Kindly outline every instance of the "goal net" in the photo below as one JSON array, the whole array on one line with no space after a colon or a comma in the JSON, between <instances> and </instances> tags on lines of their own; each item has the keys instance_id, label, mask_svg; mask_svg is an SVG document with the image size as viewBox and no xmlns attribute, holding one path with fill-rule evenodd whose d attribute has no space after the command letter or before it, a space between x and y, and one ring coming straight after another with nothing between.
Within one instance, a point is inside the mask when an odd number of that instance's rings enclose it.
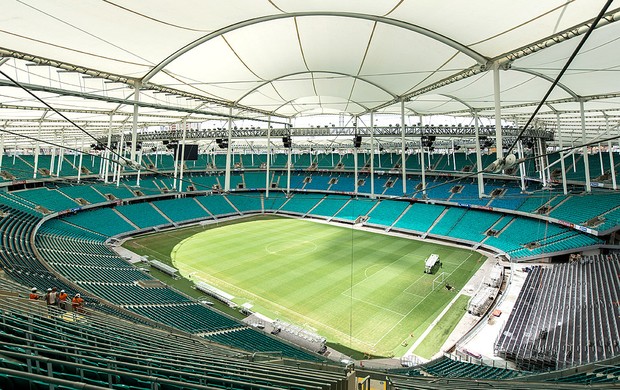
<instances>
[{"instance_id":1,"label":"goal net","mask_svg":"<svg viewBox=\"0 0 620 390\"><path fill-rule=\"evenodd\" d=\"M446 277L446 273L445 272L441 272L440 274L436 276L433 280L433 289L431 290L435 291L435 289L441 287L445 282Z\"/></svg>"}]
</instances>

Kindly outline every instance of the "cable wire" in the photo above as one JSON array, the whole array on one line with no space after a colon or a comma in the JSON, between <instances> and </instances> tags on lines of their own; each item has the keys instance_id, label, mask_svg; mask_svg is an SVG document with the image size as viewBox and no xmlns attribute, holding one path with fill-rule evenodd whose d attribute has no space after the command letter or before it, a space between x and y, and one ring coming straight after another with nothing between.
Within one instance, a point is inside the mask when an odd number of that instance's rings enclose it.
<instances>
[{"instance_id":1,"label":"cable wire","mask_svg":"<svg viewBox=\"0 0 620 390\"><path fill-rule=\"evenodd\" d=\"M512 145L508 148L507 154L510 154L520 139L540 110L568 68L588 39L598 23L603 17L608 8L610 7L614 0L607 0L607 1L595 19L592 24L579 43L555 79L526 123L519 133ZM502 144L497 146L501 148Z\"/></svg>"}]
</instances>

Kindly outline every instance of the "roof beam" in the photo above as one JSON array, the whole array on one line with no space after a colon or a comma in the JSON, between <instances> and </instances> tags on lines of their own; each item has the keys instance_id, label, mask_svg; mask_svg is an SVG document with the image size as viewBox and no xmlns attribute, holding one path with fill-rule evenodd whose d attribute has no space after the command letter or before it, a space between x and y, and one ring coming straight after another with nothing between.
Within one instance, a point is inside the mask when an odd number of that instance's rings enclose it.
<instances>
[{"instance_id":1,"label":"roof beam","mask_svg":"<svg viewBox=\"0 0 620 390\"><path fill-rule=\"evenodd\" d=\"M382 16L348 12L312 11L310 12L294 12L288 13L267 15L236 23L215 31L203 36L184 46L171 54L143 76L142 81L147 82L154 76L172 62L184 54L204 43L230 32L246 27L266 22L283 19L313 16L331 16L367 20L387 24L421 34L451 47L461 52L475 60L480 65L487 65L488 59L479 53L465 45L441 34L417 25L394 19Z\"/></svg>"},{"instance_id":2,"label":"roof beam","mask_svg":"<svg viewBox=\"0 0 620 390\"><path fill-rule=\"evenodd\" d=\"M439 94L439 95L447 97L460 103L467 107L471 111L469 112L473 113L477 110L475 108L463 100L455 96L448 94Z\"/></svg>"},{"instance_id":3,"label":"roof beam","mask_svg":"<svg viewBox=\"0 0 620 390\"><path fill-rule=\"evenodd\" d=\"M520 72L532 75L543 79L551 83L553 83L555 80L551 77L542 73L533 70L517 67L510 67L510 69ZM576 100L580 100L580 96L578 95L564 84L560 82L557 82L556 85L562 89L570 95Z\"/></svg>"},{"instance_id":4,"label":"roof beam","mask_svg":"<svg viewBox=\"0 0 620 390\"><path fill-rule=\"evenodd\" d=\"M144 102L145 101L136 102L132 99L126 99L68 90L45 86L23 83L19 83L25 88L32 91L37 91L55 94L61 96L68 96L77 97L89 100L94 100L131 106L137 104L141 107L157 109L169 111L189 113L227 118L229 118L228 114L189 108ZM248 120L262 122L267 122L267 120L256 118L233 115L231 119ZM19 87L7 80L0 80L0 87ZM275 122L284 124L286 122Z\"/></svg>"},{"instance_id":5,"label":"roof beam","mask_svg":"<svg viewBox=\"0 0 620 390\"><path fill-rule=\"evenodd\" d=\"M509 68L508 64L516 60L557 44L584 34L587 32L595 18L593 18L585 22L569 28L535 42L503 54L489 60L489 63L497 62ZM460 80L479 74L488 70L488 66L482 66L478 64L424 87L411 92L402 96L402 98L409 99L432 91ZM597 29L616 22L620 19L620 7L606 13L596 27ZM385 108L398 102L397 99L372 108L373 111L379 110Z\"/></svg>"},{"instance_id":6,"label":"roof beam","mask_svg":"<svg viewBox=\"0 0 620 390\"><path fill-rule=\"evenodd\" d=\"M371 85L377 88L395 98L398 96L381 86L362 77L346 73L334 71L301 71L299 72L295 72L279 76L270 80L261 83L247 92L238 99L235 103L239 102L252 93L261 88L273 82L289 77L311 73L309 74L320 73L333 74L342 76L349 77L362 81Z\"/></svg>"},{"instance_id":7,"label":"roof beam","mask_svg":"<svg viewBox=\"0 0 620 390\"><path fill-rule=\"evenodd\" d=\"M620 96L620 92L618 93L611 93L591 95L582 96L579 98L585 102L589 101L606 99L619 98ZM502 106L502 109L521 108L536 106L540 103L538 102L528 102L526 103L522 103L507 105ZM553 100L548 100L546 104L575 103L577 102L573 97ZM468 113L468 110L458 110L456 111L445 112L441 114L450 115L464 114ZM477 111L494 111L494 106L488 106L484 107L477 108ZM509 113L503 116L504 117L509 118L517 114L513 113ZM562 110L558 110L559 112L563 112ZM595 111L601 111L600 110L592 110Z\"/></svg>"},{"instance_id":8,"label":"roof beam","mask_svg":"<svg viewBox=\"0 0 620 390\"><path fill-rule=\"evenodd\" d=\"M93 78L99 78L107 80L111 82L123 84L133 87L138 80L134 78L77 65L47 58L0 47L0 57L2 61L5 58L13 58L31 62L37 65L53 67L62 71L76 73L89 76ZM225 107L233 106L232 102L221 99L212 98L156 84L143 82L141 85L143 90L152 90L158 92L194 99L213 104ZM251 107L237 106L237 108L252 112L258 113L266 116L271 114Z\"/></svg>"}]
</instances>

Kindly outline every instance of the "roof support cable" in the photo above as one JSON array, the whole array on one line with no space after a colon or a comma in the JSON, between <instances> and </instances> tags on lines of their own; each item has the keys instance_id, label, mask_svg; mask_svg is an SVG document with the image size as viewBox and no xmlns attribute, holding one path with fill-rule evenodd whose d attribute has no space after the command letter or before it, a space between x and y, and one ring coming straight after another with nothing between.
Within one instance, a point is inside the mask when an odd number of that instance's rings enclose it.
<instances>
[{"instance_id":1,"label":"roof support cable","mask_svg":"<svg viewBox=\"0 0 620 390\"><path fill-rule=\"evenodd\" d=\"M558 83L586 42L606 12L613 2L613 0L607 0L605 4L586 32L581 40L567 61L538 105L507 151L506 155L501 160L497 160L491 164L493 167L489 166L486 170L495 171L505 166L506 162L506 158L512 151L542 107Z\"/></svg>"},{"instance_id":2,"label":"roof support cable","mask_svg":"<svg viewBox=\"0 0 620 390\"><path fill-rule=\"evenodd\" d=\"M0 70L0 74L34 98L39 102L44 105L65 120L81 131L97 143L99 143L98 139L92 135L87 131L79 125L70 119L61 112L56 109L35 94L16 80L12 78L7 74L4 71ZM107 147L107 145L101 145L115 155L120 158L120 156L113 150Z\"/></svg>"}]
</instances>

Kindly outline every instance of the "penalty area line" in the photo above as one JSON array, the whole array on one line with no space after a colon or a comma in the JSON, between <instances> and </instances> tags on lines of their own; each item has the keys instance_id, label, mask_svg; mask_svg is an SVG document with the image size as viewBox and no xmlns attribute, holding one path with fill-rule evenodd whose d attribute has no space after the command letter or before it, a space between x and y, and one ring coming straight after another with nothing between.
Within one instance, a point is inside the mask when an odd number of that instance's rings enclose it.
<instances>
[{"instance_id":1,"label":"penalty area line","mask_svg":"<svg viewBox=\"0 0 620 390\"><path fill-rule=\"evenodd\" d=\"M383 310L393 313L401 317L405 315L406 314L400 313L398 312L388 308L372 303L360 298L352 297L349 295L344 294L344 291L341 295L359 302L372 306L377 308Z\"/></svg>"},{"instance_id":2,"label":"penalty area line","mask_svg":"<svg viewBox=\"0 0 620 390\"><path fill-rule=\"evenodd\" d=\"M394 329L406 318L422 303L435 291L433 290L432 290L419 302L400 320L387 332L381 337L373 347L375 347L379 343ZM462 265L471 257L473 253L472 253L460 263L446 278L446 279L450 276Z\"/></svg>"}]
</instances>

